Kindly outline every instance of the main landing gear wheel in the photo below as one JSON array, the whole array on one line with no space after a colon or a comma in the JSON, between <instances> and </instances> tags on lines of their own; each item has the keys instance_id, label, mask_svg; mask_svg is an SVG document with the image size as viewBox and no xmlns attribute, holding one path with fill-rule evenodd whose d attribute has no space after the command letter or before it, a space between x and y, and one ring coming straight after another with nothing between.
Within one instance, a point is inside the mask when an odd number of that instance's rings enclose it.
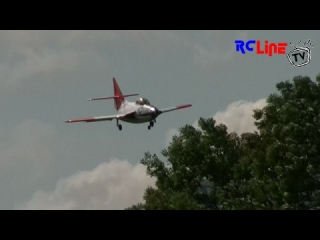
<instances>
[{"instance_id":1,"label":"main landing gear wheel","mask_svg":"<svg viewBox=\"0 0 320 240\"><path fill-rule=\"evenodd\" d=\"M120 131L122 130L122 126L123 125L119 124L119 120L117 118L117 126Z\"/></svg>"},{"instance_id":2,"label":"main landing gear wheel","mask_svg":"<svg viewBox=\"0 0 320 240\"><path fill-rule=\"evenodd\" d=\"M154 126L154 122L152 121L150 121L150 125L148 126L148 130L152 129L150 128Z\"/></svg>"}]
</instances>

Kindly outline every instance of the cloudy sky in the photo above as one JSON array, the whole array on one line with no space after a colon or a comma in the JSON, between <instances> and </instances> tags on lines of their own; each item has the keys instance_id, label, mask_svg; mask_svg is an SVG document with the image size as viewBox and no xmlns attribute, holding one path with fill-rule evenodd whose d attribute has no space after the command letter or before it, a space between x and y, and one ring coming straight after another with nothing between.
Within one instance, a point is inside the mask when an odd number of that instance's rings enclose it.
<instances>
[{"instance_id":1,"label":"cloudy sky","mask_svg":"<svg viewBox=\"0 0 320 240\"><path fill-rule=\"evenodd\" d=\"M145 188L154 184L154 179L148 178L144 167L139 163L147 150L158 155L169 143L173 134L177 134L177 129L187 124L195 124L200 117L213 117L219 122L225 123L230 131L242 132L254 130L252 114L252 108L262 108L268 95L276 91L275 84L280 81L288 80L297 75L307 75L314 79L320 71L320 31L223 31L0 31L0 101L0 209L123 209L141 201ZM148 124L135 125L122 122L123 129L119 132L115 122L80 123L66 124L65 119L115 114L112 100L89 102L88 98L101 97L113 95L112 77L117 79L119 86L124 94L138 93L159 108L191 103L193 107L161 115L152 129L147 129ZM250 39L273 42L291 42L295 44L311 39L314 46L311 50L311 60L308 65L293 69L285 55L257 55L253 52L243 55L235 51L234 39L250 40ZM294 48L289 45L286 50L290 51ZM133 101L136 97L127 98Z\"/></svg>"}]
</instances>

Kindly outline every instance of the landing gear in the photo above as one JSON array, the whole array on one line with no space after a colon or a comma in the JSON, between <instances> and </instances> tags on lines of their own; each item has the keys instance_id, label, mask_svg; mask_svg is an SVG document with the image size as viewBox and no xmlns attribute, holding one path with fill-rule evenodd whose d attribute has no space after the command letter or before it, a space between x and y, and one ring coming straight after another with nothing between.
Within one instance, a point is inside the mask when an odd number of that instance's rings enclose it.
<instances>
[{"instance_id":1,"label":"landing gear","mask_svg":"<svg viewBox=\"0 0 320 240\"><path fill-rule=\"evenodd\" d=\"M122 130L122 126L123 125L119 124L119 120L117 118L117 126L120 131Z\"/></svg>"},{"instance_id":2,"label":"landing gear","mask_svg":"<svg viewBox=\"0 0 320 240\"><path fill-rule=\"evenodd\" d=\"M150 125L148 126L148 130L152 129L150 128L154 126L154 122L152 121L150 121Z\"/></svg>"}]
</instances>

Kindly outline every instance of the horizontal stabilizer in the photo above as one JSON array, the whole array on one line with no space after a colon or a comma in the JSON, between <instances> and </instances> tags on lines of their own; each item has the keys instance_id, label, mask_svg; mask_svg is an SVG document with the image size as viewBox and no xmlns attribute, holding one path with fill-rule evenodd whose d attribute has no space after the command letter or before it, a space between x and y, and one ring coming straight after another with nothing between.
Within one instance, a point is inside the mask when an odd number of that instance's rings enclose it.
<instances>
[{"instance_id":1,"label":"horizontal stabilizer","mask_svg":"<svg viewBox=\"0 0 320 240\"><path fill-rule=\"evenodd\" d=\"M96 98L88 99L88 101L99 100L114 99L123 97L136 96L140 94L127 94L129 95L118 96L114 96L106 97Z\"/></svg>"}]
</instances>

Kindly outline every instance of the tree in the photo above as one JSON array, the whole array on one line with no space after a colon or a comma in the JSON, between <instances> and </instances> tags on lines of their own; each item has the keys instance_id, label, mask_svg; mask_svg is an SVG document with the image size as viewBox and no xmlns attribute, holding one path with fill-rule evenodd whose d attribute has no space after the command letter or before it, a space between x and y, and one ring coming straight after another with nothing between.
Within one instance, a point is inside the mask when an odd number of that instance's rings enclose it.
<instances>
[{"instance_id":1,"label":"tree","mask_svg":"<svg viewBox=\"0 0 320 240\"><path fill-rule=\"evenodd\" d=\"M307 77L298 76L293 78L293 82L287 81L278 83L276 87L280 94L271 94L267 100L267 106L262 109L255 109L253 115L258 132L241 134L240 136L233 132L229 133L226 126L222 124L217 125L213 118L208 119L200 118L198 122L199 128L187 125L179 129L179 134L173 137L169 147L161 152L162 156L166 158L166 162L161 161L158 157L147 152L141 162L147 169L147 174L156 178L156 186L147 188L144 194L144 201L127 209L143 209L147 210L164 209L172 210L183 209L206 209L210 210L229 209L320 209L320 86L320 73L316 79L317 83L312 81Z\"/></svg>"},{"instance_id":2,"label":"tree","mask_svg":"<svg viewBox=\"0 0 320 240\"><path fill-rule=\"evenodd\" d=\"M271 94L268 99L268 105L262 110L256 110L254 116L257 121L256 124L267 147L266 155L264 161L257 161L257 168L263 169L263 177L268 184L270 197L275 208L280 209L320 209L320 197L319 199L320 183L320 74L316 79L317 83L312 81L307 77L298 76L293 79L293 84L288 81L278 83L276 86L281 95Z\"/></svg>"}]
</instances>

